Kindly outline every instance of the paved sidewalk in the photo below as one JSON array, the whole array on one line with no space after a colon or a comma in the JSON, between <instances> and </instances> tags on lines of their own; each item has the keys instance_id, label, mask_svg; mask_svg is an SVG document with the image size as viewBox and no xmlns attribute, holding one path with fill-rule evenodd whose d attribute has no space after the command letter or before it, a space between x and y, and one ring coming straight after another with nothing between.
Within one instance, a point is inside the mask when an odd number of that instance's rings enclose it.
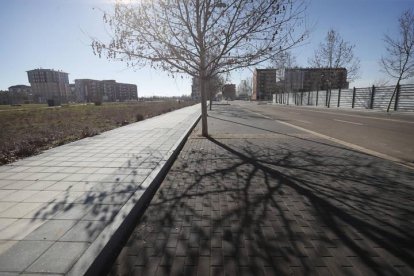
<instances>
[{"instance_id":1,"label":"paved sidewalk","mask_svg":"<svg viewBox=\"0 0 414 276\"><path fill-rule=\"evenodd\" d=\"M58 274L83 275L115 234L122 230L133 212L139 212L138 208L142 208L145 199L154 187L154 182L171 160L172 155L177 154L180 145L199 117L199 104L152 118L46 151L42 154L0 167L0 275L31 274Z\"/></svg>"},{"instance_id":2,"label":"paved sidewalk","mask_svg":"<svg viewBox=\"0 0 414 276\"><path fill-rule=\"evenodd\" d=\"M213 106L213 111L209 113L209 131L212 137L208 139L199 136L199 125L193 132L113 266L110 275L414 275L414 171L391 162L367 155L289 127L234 106Z\"/></svg>"}]
</instances>

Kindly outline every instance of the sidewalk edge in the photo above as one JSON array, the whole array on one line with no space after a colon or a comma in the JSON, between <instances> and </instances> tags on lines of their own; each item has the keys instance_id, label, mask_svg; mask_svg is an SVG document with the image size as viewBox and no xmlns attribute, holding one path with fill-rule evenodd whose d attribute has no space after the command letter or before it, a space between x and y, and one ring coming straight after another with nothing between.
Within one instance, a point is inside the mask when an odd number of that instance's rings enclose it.
<instances>
[{"instance_id":1,"label":"sidewalk edge","mask_svg":"<svg viewBox=\"0 0 414 276\"><path fill-rule=\"evenodd\" d=\"M113 220L99 235L67 273L67 275L103 275L110 267L120 251L124 242L126 241L133 230L138 218L145 212L146 208L174 162L185 144L189 136L201 118L200 112L196 112L197 116L192 124L187 129L172 148L166 160L161 161L149 176L144 180L143 185L148 185L148 188L142 194L137 190L125 204Z\"/></svg>"}]
</instances>

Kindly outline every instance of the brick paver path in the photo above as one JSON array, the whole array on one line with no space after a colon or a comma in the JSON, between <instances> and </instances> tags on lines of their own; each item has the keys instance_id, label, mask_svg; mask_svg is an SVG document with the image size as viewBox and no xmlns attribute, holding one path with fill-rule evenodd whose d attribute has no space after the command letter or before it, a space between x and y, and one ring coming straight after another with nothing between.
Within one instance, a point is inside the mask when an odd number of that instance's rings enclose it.
<instances>
[{"instance_id":1,"label":"brick paver path","mask_svg":"<svg viewBox=\"0 0 414 276\"><path fill-rule=\"evenodd\" d=\"M344 147L288 127L233 106L215 106L209 118L210 139L201 138L199 126L191 136L112 268L111 275L330 275L414 275L414 204L414 172L407 168Z\"/></svg>"}]
</instances>

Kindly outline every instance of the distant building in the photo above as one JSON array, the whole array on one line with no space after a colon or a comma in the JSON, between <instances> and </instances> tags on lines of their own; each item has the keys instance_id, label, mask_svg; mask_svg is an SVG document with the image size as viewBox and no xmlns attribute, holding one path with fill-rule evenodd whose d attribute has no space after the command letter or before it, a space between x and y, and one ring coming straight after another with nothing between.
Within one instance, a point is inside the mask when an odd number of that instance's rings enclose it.
<instances>
[{"instance_id":1,"label":"distant building","mask_svg":"<svg viewBox=\"0 0 414 276\"><path fill-rule=\"evenodd\" d=\"M194 100L200 100L201 98L201 96L199 88L199 78L194 77L192 78L191 93L191 98Z\"/></svg>"},{"instance_id":2,"label":"distant building","mask_svg":"<svg viewBox=\"0 0 414 276\"><path fill-rule=\"evenodd\" d=\"M5 90L0 90L0 104L2 105L6 105L10 104L9 95L9 91Z\"/></svg>"},{"instance_id":3,"label":"distant building","mask_svg":"<svg viewBox=\"0 0 414 276\"><path fill-rule=\"evenodd\" d=\"M236 98L236 85L234 84L225 84L222 89L222 96L224 99L231 100L235 100Z\"/></svg>"},{"instance_id":4,"label":"distant building","mask_svg":"<svg viewBox=\"0 0 414 276\"><path fill-rule=\"evenodd\" d=\"M237 99L242 100L248 100L251 98L252 90L251 82L250 81L246 79L247 80L242 80L238 86L237 89L236 94L237 92Z\"/></svg>"},{"instance_id":5,"label":"distant building","mask_svg":"<svg viewBox=\"0 0 414 276\"><path fill-rule=\"evenodd\" d=\"M33 102L33 98L32 91L31 87L26 85L13 85L15 86L11 86L8 88L9 94L9 104L18 104L29 103Z\"/></svg>"},{"instance_id":6,"label":"distant building","mask_svg":"<svg viewBox=\"0 0 414 276\"><path fill-rule=\"evenodd\" d=\"M252 100L271 100L272 98L272 94L276 92L276 69L255 69L254 73L253 74L253 87Z\"/></svg>"},{"instance_id":7,"label":"distant building","mask_svg":"<svg viewBox=\"0 0 414 276\"><path fill-rule=\"evenodd\" d=\"M36 69L27 71L29 82L31 86L33 97L34 102L39 103L53 102L55 104L59 104L65 102L67 102L67 98L70 93L68 73L53 70L49 69Z\"/></svg>"},{"instance_id":8,"label":"distant building","mask_svg":"<svg viewBox=\"0 0 414 276\"><path fill-rule=\"evenodd\" d=\"M349 87L349 83L347 81L347 70L344 68L295 68L291 69L285 69L284 80L285 89L292 92L303 91L325 90L328 89L338 89L340 88L345 89Z\"/></svg>"},{"instance_id":9,"label":"distant building","mask_svg":"<svg viewBox=\"0 0 414 276\"><path fill-rule=\"evenodd\" d=\"M101 81L101 85L103 101L108 102L115 102L120 99L119 90L118 85L115 80L103 80Z\"/></svg>"},{"instance_id":10,"label":"distant building","mask_svg":"<svg viewBox=\"0 0 414 276\"><path fill-rule=\"evenodd\" d=\"M137 86L133 84L121 83L116 83L116 89L117 101L125 101L136 100L138 99L138 95Z\"/></svg>"},{"instance_id":11,"label":"distant building","mask_svg":"<svg viewBox=\"0 0 414 276\"><path fill-rule=\"evenodd\" d=\"M133 84L118 83L114 80L106 80L80 79L75 79L75 92L77 102L97 102L101 101L108 102L123 101L138 100L138 95L137 86Z\"/></svg>"},{"instance_id":12,"label":"distant building","mask_svg":"<svg viewBox=\"0 0 414 276\"><path fill-rule=\"evenodd\" d=\"M68 97L68 101L71 102L76 102L76 88L74 82L73 84L69 84L70 94Z\"/></svg>"},{"instance_id":13,"label":"distant building","mask_svg":"<svg viewBox=\"0 0 414 276\"><path fill-rule=\"evenodd\" d=\"M75 79L75 96L76 102L89 102L102 101L102 94L101 81L97 80L89 79Z\"/></svg>"}]
</instances>

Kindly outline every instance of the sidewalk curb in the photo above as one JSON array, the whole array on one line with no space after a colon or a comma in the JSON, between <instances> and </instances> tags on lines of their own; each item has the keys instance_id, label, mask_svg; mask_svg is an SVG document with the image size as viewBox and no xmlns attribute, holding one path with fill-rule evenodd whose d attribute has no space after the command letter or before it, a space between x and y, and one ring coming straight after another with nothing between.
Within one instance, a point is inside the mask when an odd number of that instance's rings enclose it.
<instances>
[{"instance_id":1,"label":"sidewalk curb","mask_svg":"<svg viewBox=\"0 0 414 276\"><path fill-rule=\"evenodd\" d=\"M71 268L67 274L75 276L82 275L103 275L108 272L113 262L121 250L124 244L133 230L136 222L145 211L152 198L185 144L189 136L201 118L200 111L194 121L164 158L144 181L142 185L149 187L143 192L138 190L132 195L121 209L112 222L105 228Z\"/></svg>"}]
</instances>

